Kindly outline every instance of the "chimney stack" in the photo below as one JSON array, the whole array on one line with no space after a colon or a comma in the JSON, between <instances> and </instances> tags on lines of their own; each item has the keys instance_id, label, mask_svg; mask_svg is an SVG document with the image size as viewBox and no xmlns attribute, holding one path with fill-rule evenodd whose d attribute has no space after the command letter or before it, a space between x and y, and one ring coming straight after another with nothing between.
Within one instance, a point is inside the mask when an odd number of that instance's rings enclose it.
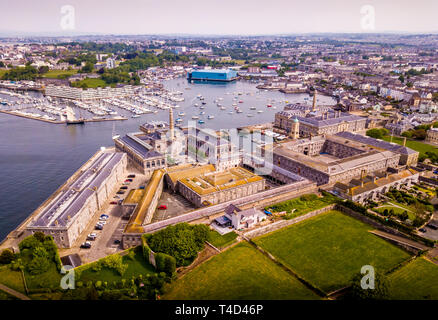
<instances>
[{"instance_id":1,"label":"chimney stack","mask_svg":"<svg viewBox=\"0 0 438 320\"><path fill-rule=\"evenodd\" d=\"M169 109L169 124L170 138L173 142L174 138L174 126L173 113L173 109L171 106Z\"/></svg>"},{"instance_id":2,"label":"chimney stack","mask_svg":"<svg viewBox=\"0 0 438 320\"><path fill-rule=\"evenodd\" d=\"M317 94L317 90L315 88L314 93L313 100L312 111L316 111L316 103L317 97L316 99Z\"/></svg>"}]
</instances>

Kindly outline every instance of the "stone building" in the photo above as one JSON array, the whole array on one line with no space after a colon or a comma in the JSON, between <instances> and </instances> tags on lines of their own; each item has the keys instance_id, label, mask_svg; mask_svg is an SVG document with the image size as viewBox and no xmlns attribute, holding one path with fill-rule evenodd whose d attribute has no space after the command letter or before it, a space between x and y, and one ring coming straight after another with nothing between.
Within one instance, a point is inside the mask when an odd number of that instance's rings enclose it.
<instances>
[{"instance_id":1,"label":"stone building","mask_svg":"<svg viewBox=\"0 0 438 320\"><path fill-rule=\"evenodd\" d=\"M296 141L292 141L279 144L266 152L273 152L272 158L275 165L315 182L319 185L335 183L339 181L348 181L355 177L360 176L362 171L371 172L382 171L389 167L397 167L399 163L400 154L385 150L380 150L371 146L360 143L335 136L323 137L319 136L306 139L300 139Z\"/></svg>"},{"instance_id":2,"label":"stone building","mask_svg":"<svg viewBox=\"0 0 438 320\"><path fill-rule=\"evenodd\" d=\"M366 145L369 145L377 149L385 150L393 152L400 155L399 161L398 165L416 166L418 161L419 152L406 147L406 139L404 139L403 145L400 145L366 136L349 132L343 132L335 135L340 137Z\"/></svg>"},{"instance_id":3,"label":"stone building","mask_svg":"<svg viewBox=\"0 0 438 320\"><path fill-rule=\"evenodd\" d=\"M238 167L218 172L216 171L182 178L178 180L178 192L197 207L212 205L237 199L265 190L265 179L262 178L241 167Z\"/></svg>"},{"instance_id":4,"label":"stone building","mask_svg":"<svg viewBox=\"0 0 438 320\"><path fill-rule=\"evenodd\" d=\"M390 188L394 188L398 190L402 187L409 187L414 183L418 183L419 179L419 173L413 169L407 169L396 173L382 172L376 173L373 175L365 175L360 179L354 179L347 183L335 183L333 190L334 192L343 198L363 204L367 201L378 201L380 196L388 192Z\"/></svg>"},{"instance_id":5,"label":"stone building","mask_svg":"<svg viewBox=\"0 0 438 320\"><path fill-rule=\"evenodd\" d=\"M52 199L45 203L38 209L39 213L33 219L26 227L26 233L32 234L38 231L53 236L54 240L58 247L63 248L70 248L79 236L85 229L96 212L101 209L105 202L114 194L121 182L123 182L126 174L127 158L124 153L100 152L91 159L69 180L67 185L62 187L59 192L55 193Z\"/></svg>"},{"instance_id":6,"label":"stone building","mask_svg":"<svg viewBox=\"0 0 438 320\"><path fill-rule=\"evenodd\" d=\"M366 118L339 111L336 111L329 107L325 106L316 106L315 92L312 108L310 106L298 104L294 104L285 106L284 110L276 113L275 116L274 127L284 130L290 135L292 135L296 126L296 120L299 121L299 136L306 137L327 134L334 134L345 131L355 132L365 130L367 120Z\"/></svg>"},{"instance_id":7,"label":"stone building","mask_svg":"<svg viewBox=\"0 0 438 320\"><path fill-rule=\"evenodd\" d=\"M430 128L427 132L426 141L431 143L438 144L438 128Z\"/></svg>"}]
</instances>

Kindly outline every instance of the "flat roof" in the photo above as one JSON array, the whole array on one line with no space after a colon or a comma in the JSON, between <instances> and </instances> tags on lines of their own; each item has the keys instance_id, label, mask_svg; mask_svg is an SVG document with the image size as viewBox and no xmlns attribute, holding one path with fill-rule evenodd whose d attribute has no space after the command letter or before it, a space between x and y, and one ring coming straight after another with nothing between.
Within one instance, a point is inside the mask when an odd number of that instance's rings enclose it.
<instances>
[{"instance_id":1,"label":"flat roof","mask_svg":"<svg viewBox=\"0 0 438 320\"><path fill-rule=\"evenodd\" d=\"M124 155L123 153L115 153L103 152L92 162L88 168L83 171L80 175L53 200L51 201L29 226L36 227L66 227L74 218L81 209L90 196L94 194L95 190L99 189L105 180L111 173L114 168L122 159Z\"/></svg>"},{"instance_id":2,"label":"flat roof","mask_svg":"<svg viewBox=\"0 0 438 320\"><path fill-rule=\"evenodd\" d=\"M197 193L203 195L232 188L249 183L263 180L263 178L241 167L231 168L225 171L217 172L212 172L201 175L198 175L181 179L178 181Z\"/></svg>"}]
</instances>

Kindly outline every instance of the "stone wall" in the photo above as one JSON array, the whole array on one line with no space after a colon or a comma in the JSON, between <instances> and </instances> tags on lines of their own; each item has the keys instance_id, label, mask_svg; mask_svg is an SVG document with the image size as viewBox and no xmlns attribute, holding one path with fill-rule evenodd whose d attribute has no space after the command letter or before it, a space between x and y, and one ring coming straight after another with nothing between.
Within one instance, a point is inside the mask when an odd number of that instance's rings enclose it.
<instances>
[{"instance_id":1,"label":"stone wall","mask_svg":"<svg viewBox=\"0 0 438 320\"><path fill-rule=\"evenodd\" d=\"M245 233L245 237L251 239L281 229L305 220L316 216L334 209L336 204L333 204L317 210L315 210L298 217L288 220L281 220L265 226Z\"/></svg>"}]
</instances>

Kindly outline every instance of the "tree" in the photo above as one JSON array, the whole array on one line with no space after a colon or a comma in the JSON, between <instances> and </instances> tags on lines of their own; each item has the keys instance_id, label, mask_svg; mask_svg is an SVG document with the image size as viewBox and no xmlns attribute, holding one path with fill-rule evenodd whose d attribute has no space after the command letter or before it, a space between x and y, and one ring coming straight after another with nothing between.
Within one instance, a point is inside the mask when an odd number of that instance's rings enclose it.
<instances>
[{"instance_id":1,"label":"tree","mask_svg":"<svg viewBox=\"0 0 438 320\"><path fill-rule=\"evenodd\" d=\"M400 219L403 221L407 220L409 217L407 212L406 210L401 214L400 215Z\"/></svg>"},{"instance_id":2,"label":"tree","mask_svg":"<svg viewBox=\"0 0 438 320\"><path fill-rule=\"evenodd\" d=\"M5 68L5 65L3 61L0 61L0 68Z\"/></svg>"},{"instance_id":3,"label":"tree","mask_svg":"<svg viewBox=\"0 0 438 320\"><path fill-rule=\"evenodd\" d=\"M387 128L383 128L377 129L379 128L373 128L375 129L370 129L366 131L366 135L371 137L374 138L379 139L383 139L383 137L389 134L389 130L385 129Z\"/></svg>"},{"instance_id":4,"label":"tree","mask_svg":"<svg viewBox=\"0 0 438 320\"><path fill-rule=\"evenodd\" d=\"M38 68L38 73L41 74L47 73L49 71L49 67L47 66L42 66Z\"/></svg>"},{"instance_id":5,"label":"tree","mask_svg":"<svg viewBox=\"0 0 438 320\"><path fill-rule=\"evenodd\" d=\"M412 88L413 87L413 83L411 82L407 82L406 85L408 88Z\"/></svg>"},{"instance_id":6,"label":"tree","mask_svg":"<svg viewBox=\"0 0 438 320\"><path fill-rule=\"evenodd\" d=\"M398 79L399 79L401 83L404 83L405 79L403 75L400 75Z\"/></svg>"},{"instance_id":7,"label":"tree","mask_svg":"<svg viewBox=\"0 0 438 320\"><path fill-rule=\"evenodd\" d=\"M83 73L91 73L93 71L94 67L93 63L89 62L86 62L85 66L81 68L80 72Z\"/></svg>"},{"instance_id":8,"label":"tree","mask_svg":"<svg viewBox=\"0 0 438 320\"><path fill-rule=\"evenodd\" d=\"M11 250L7 249L4 249L0 255L0 264L9 264L15 259L15 255Z\"/></svg>"}]
</instances>

